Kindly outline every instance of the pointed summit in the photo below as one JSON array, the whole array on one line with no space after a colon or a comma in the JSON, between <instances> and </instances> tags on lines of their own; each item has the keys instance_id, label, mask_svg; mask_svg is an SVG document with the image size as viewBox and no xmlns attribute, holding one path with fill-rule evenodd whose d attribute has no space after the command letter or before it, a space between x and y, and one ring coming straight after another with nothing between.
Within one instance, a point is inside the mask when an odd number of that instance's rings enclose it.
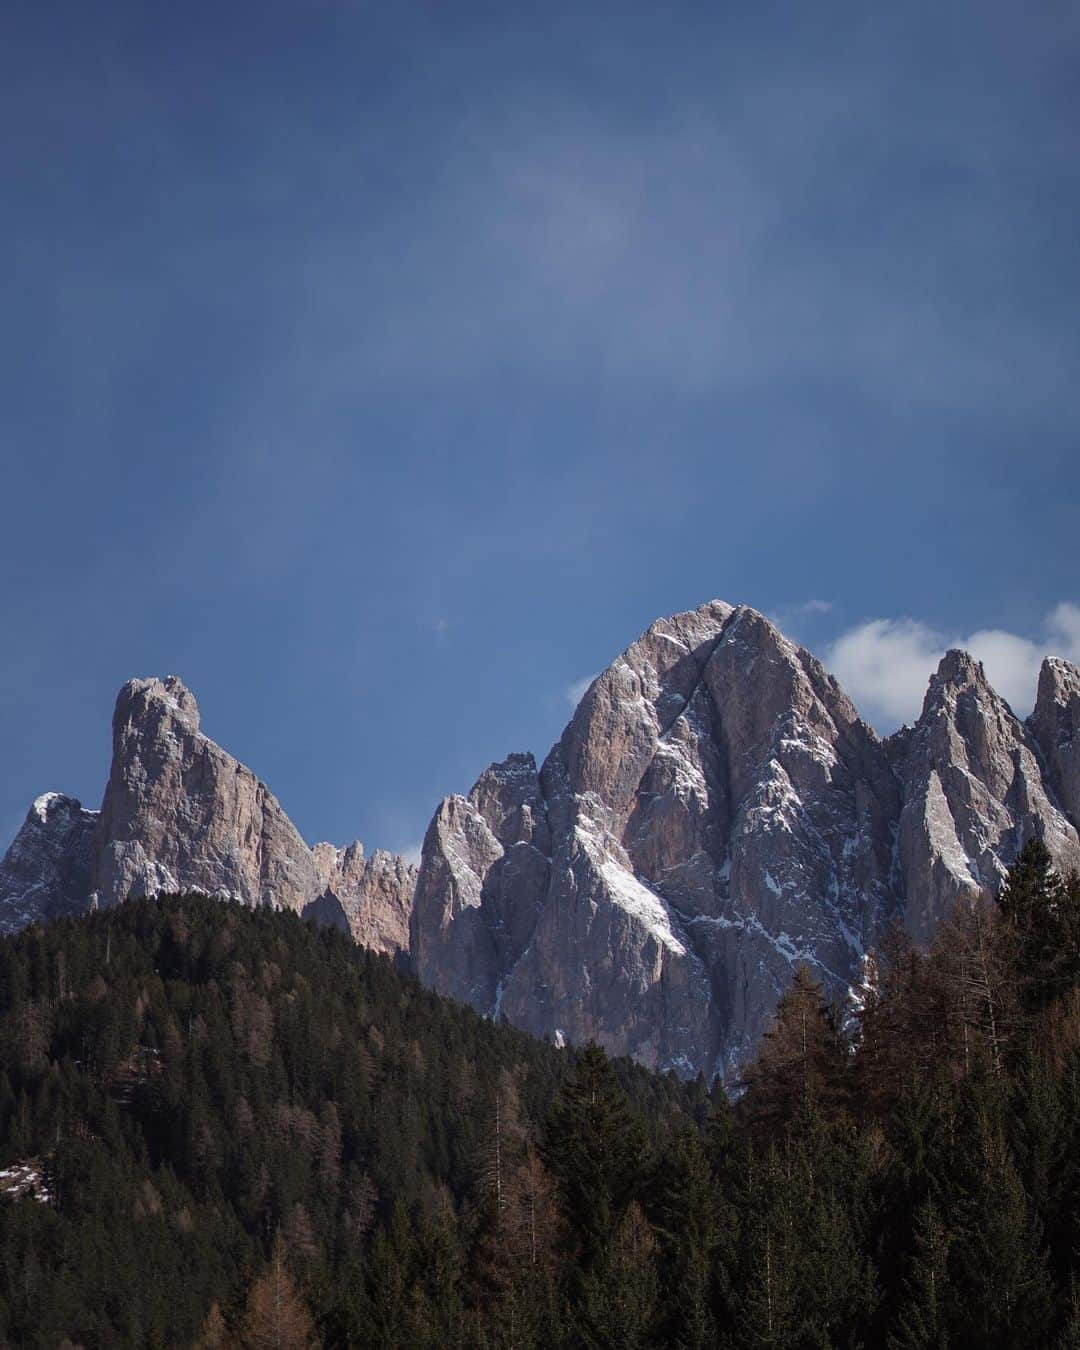
<instances>
[{"instance_id":1,"label":"pointed summit","mask_svg":"<svg viewBox=\"0 0 1080 1350\"><path fill-rule=\"evenodd\" d=\"M118 694L114 714L114 733L122 724L142 722L151 716L160 719L174 718L195 734L200 730L200 714L195 696L175 674L160 679L156 677L133 679L125 683Z\"/></svg>"},{"instance_id":2,"label":"pointed summit","mask_svg":"<svg viewBox=\"0 0 1080 1350\"><path fill-rule=\"evenodd\" d=\"M99 813L84 809L76 798L51 791L38 797L33 803L20 830L0 863L0 933L15 932L33 921L45 921L84 910L90 891L94 833Z\"/></svg>"},{"instance_id":3,"label":"pointed summit","mask_svg":"<svg viewBox=\"0 0 1080 1350\"><path fill-rule=\"evenodd\" d=\"M1075 827L1080 830L1080 668L1063 658L1047 657L1041 667L1035 708L1027 724L1038 743L1046 764L1052 786L1063 809Z\"/></svg>"},{"instance_id":4,"label":"pointed summit","mask_svg":"<svg viewBox=\"0 0 1080 1350\"><path fill-rule=\"evenodd\" d=\"M1044 779L1035 740L988 681L982 664L965 651L948 650L929 684L921 716L903 741L903 757L898 767L903 783L904 804L898 835L898 856L908 900L908 926L917 938L926 940L953 904L995 894L1021 844L1033 835L1045 841L1059 866L1068 867L1080 863L1080 842L1075 829L1058 808Z\"/></svg>"},{"instance_id":5,"label":"pointed summit","mask_svg":"<svg viewBox=\"0 0 1080 1350\"><path fill-rule=\"evenodd\" d=\"M132 896L192 890L249 904L288 909L348 925L350 930L381 950L396 951L405 943L414 876L410 868L388 866L386 854L365 860L361 849L309 848L272 793L256 775L201 732L197 700L177 675L127 681L118 695L113 722L113 761L104 799L94 872L99 904L112 905Z\"/></svg>"},{"instance_id":6,"label":"pointed summit","mask_svg":"<svg viewBox=\"0 0 1080 1350\"><path fill-rule=\"evenodd\" d=\"M940 661L936 672L931 681L931 690L944 685L964 686L977 683L988 684L982 663L973 657L966 650L953 648L946 651Z\"/></svg>"},{"instance_id":7,"label":"pointed summit","mask_svg":"<svg viewBox=\"0 0 1080 1350\"><path fill-rule=\"evenodd\" d=\"M422 980L537 1034L588 1041L682 1073L728 1071L750 1050L799 958L814 960L838 990L844 988L889 897L890 821L899 810L895 783L880 743L824 668L754 609L714 601L695 610L657 620L594 681L533 784L525 763L514 768L529 781L530 823L546 811L546 831L507 837L506 765L490 768L467 798L450 798L440 808L426 837L413 921L413 957Z\"/></svg>"}]
</instances>

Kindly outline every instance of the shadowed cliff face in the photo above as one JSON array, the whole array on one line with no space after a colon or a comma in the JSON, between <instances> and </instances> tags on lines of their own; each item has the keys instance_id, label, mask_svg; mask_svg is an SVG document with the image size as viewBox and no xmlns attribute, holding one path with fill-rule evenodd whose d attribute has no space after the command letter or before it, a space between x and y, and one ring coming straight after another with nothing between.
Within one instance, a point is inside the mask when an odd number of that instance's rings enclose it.
<instances>
[{"instance_id":1,"label":"shadowed cliff face","mask_svg":"<svg viewBox=\"0 0 1080 1350\"><path fill-rule=\"evenodd\" d=\"M45 921L85 911L92 888L93 852L99 813L84 809L76 799L57 793L46 793L34 802L13 843L0 864L0 933L15 931L35 921Z\"/></svg>"},{"instance_id":2,"label":"shadowed cliff face","mask_svg":"<svg viewBox=\"0 0 1080 1350\"><path fill-rule=\"evenodd\" d=\"M918 938L928 937L951 906L996 891L1018 847L1033 834L1045 841L1061 868L1080 866L1080 672L1064 660L1046 660L1034 714L1022 725L965 653L949 652L932 679L918 723L883 741L864 723L833 677L757 612L717 601L657 622L593 683L542 766L520 753L486 769L468 795L446 798L427 829L420 871L391 854L305 843L264 783L202 733L195 699L177 678L130 681L117 700L112 767L100 816L55 793L39 799L0 867L0 929L165 890L197 890L247 904L289 908L349 931L360 942L391 954L405 949L424 983L536 1034L581 1042L590 1037L659 1068L730 1075L751 1053L798 961L807 961L839 997L856 981L864 955L898 914Z\"/></svg>"},{"instance_id":3,"label":"shadowed cliff face","mask_svg":"<svg viewBox=\"0 0 1080 1350\"><path fill-rule=\"evenodd\" d=\"M924 938L955 901L995 890L1022 841L1037 833L1064 867L1080 864L1075 822L1058 802L1067 793L1046 783L1036 740L986 683L981 667L960 653L949 653L933 680L919 724L881 742L822 666L754 611L717 602L655 624L594 683L539 773L520 755L489 769L468 796L447 799L426 837L411 927L413 963L424 982L537 1034L600 1042L663 1069L729 1073L752 1051L797 961L807 960L839 996L855 981L863 956L898 913ZM529 830L507 830L506 795L528 803ZM1068 728L1057 734L1062 784L1076 763ZM1068 700L1040 694L1040 708L1064 708Z\"/></svg>"},{"instance_id":4,"label":"shadowed cliff face","mask_svg":"<svg viewBox=\"0 0 1080 1350\"><path fill-rule=\"evenodd\" d=\"M1027 725L1044 757L1050 784L1062 809L1074 825L1080 828L1080 670L1069 662L1056 658L1048 658L1043 664L1039 678L1036 705Z\"/></svg>"}]
</instances>

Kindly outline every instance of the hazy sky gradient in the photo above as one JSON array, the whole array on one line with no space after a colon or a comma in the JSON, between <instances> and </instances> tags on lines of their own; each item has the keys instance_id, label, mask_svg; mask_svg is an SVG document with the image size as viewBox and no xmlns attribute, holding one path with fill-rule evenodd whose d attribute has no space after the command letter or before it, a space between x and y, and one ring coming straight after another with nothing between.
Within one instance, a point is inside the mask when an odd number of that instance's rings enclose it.
<instances>
[{"instance_id":1,"label":"hazy sky gradient","mask_svg":"<svg viewBox=\"0 0 1080 1350\"><path fill-rule=\"evenodd\" d=\"M206 730L266 779L306 836L401 848L416 843L436 801L511 749L545 752L567 718L567 690L604 665L653 618L718 596L778 614L814 650L847 659L879 725L898 715L919 670L952 635L1003 633L1034 646L1005 647L1018 661L1064 640L1048 616L1080 599L1080 251L1080 11L1067 3L870 5L554 4L273 0L225 5L16 3L0 17L0 227L4 240L0 570L0 833L5 844L35 794L58 788L97 806L107 770L111 703L125 677L176 671L198 694ZM900 697L889 651L915 671Z\"/></svg>"}]
</instances>

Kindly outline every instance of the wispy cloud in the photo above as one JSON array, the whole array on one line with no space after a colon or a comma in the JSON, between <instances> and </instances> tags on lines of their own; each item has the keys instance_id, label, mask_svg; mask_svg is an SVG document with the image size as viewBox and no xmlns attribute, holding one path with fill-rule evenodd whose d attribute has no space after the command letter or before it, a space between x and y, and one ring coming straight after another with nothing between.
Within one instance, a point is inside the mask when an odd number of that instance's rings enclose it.
<instances>
[{"instance_id":1,"label":"wispy cloud","mask_svg":"<svg viewBox=\"0 0 1080 1350\"><path fill-rule=\"evenodd\" d=\"M754 82L734 110L688 94L648 127L611 125L581 105L539 106L523 90L490 123L461 128L405 218L386 218L371 226L402 264L384 277L380 249L358 254L353 239L321 239L304 265L304 317L319 321L309 352L325 380L415 388L419 380L442 386L517 370L536 378L560 379L589 367L606 383L632 381L670 392L757 389L767 380L824 378L906 406L1030 405L1070 389L1072 348L1063 329L1014 314L1007 325L985 323L990 298L970 283L976 263L1014 244L1015 226L988 195L986 166L973 156L965 118L981 126L989 111L938 89L936 108L922 108L897 151L922 154L945 168L951 188L920 199L925 238L882 217L880 227L855 240L837 228L837 196L876 161L881 136L899 135L886 85L850 71L828 78ZM1019 154L1005 123L994 146L1004 166Z\"/></svg>"},{"instance_id":2,"label":"wispy cloud","mask_svg":"<svg viewBox=\"0 0 1080 1350\"><path fill-rule=\"evenodd\" d=\"M595 673L583 677L571 683L564 691L565 702L572 708L576 709L590 686L597 677Z\"/></svg>"},{"instance_id":3,"label":"wispy cloud","mask_svg":"<svg viewBox=\"0 0 1080 1350\"><path fill-rule=\"evenodd\" d=\"M951 635L913 618L867 620L844 633L829 646L824 659L864 715L882 730L890 730L903 721L911 722L918 716L930 675L946 650L955 646L967 651L983 663L991 683L1021 717L1032 710L1039 667L1045 655L1057 655L1080 663L1080 605L1063 601L1045 616L1040 636L1034 638L998 629L981 629L967 636Z\"/></svg>"},{"instance_id":4,"label":"wispy cloud","mask_svg":"<svg viewBox=\"0 0 1080 1350\"><path fill-rule=\"evenodd\" d=\"M422 842L416 842L405 846L400 850L400 854L406 862L419 866L422 855Z\"/></svg>"},{"instance_id":5,"label":"wispy cloud","mask_svg":"<svg viewBox=\"0 0 1080 1350\"><path fill-rule=\"evenodd\" d=\"M819 619L832 611L834 605L831 601L815 598L811 598L803 601L783 604L767 612L766 617L789 636L798 636L803 625L808 621Z\"/></svg>"}]
</instances>

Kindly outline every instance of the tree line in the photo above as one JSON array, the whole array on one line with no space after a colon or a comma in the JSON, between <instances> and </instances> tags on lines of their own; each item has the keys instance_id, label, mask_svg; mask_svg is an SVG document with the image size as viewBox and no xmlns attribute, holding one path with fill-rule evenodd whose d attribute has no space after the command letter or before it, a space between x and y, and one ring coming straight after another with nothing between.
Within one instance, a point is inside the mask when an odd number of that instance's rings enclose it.
<instances>
[{"instance_id":1,"label":"tree line","mask_svg":"<svg viewBox=\"0 0 1080 1350\"><path fill-rule=\"evenodd\" d=\"M799 967L739 1091L652 1073L591 1046L561 1051L431 994L384 959L294 917L189 896L137 902L0 941L0 1174L40 1179L0 1198L0 1343L37 1347L521 1347L977 1347L1080 1346L1080 882L1055 875L1045 848L1029 843L995 904L959 910L923 952L896 926L869 960L854 999L831 1005L809 967Z\"/></svg>"}]
</instances>

